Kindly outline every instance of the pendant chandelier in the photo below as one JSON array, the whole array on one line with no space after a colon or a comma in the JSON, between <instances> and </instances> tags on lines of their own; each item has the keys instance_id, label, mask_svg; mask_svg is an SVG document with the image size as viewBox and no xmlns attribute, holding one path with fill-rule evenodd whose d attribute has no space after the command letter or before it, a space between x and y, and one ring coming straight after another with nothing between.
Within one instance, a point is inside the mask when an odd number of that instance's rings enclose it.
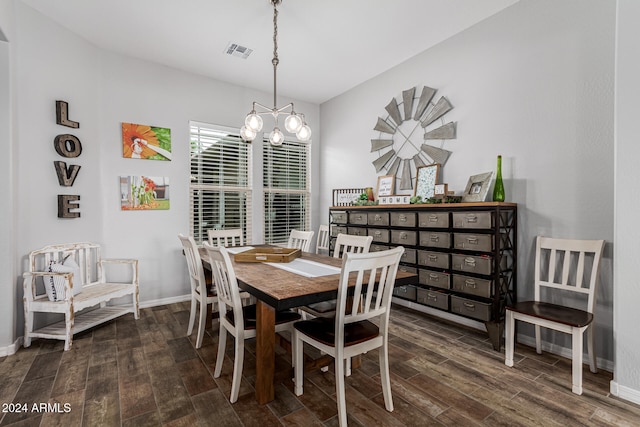
<instances>
[{"instance_id":1,"label":"pendant chandelier","mask_svg":"<svg viewBox=\"0 0 640 427\"><path fill-rule=\"evenodd\" d=\"M287 114L283 124L287 132L295 135L299 141L308 141L311 136L311 130L305 121L304 114L296 113L294 109L294 104L290 103L280 108L276 107L276 102L277 96L276 92L277 68L279 61L277 51L277 20L278 12L277 7L283 0L269 0L274 8L273 22L274 26L273 41L274 47L272 63L273 65L273 109L254 101L252 108L245 120L245 124L241 129L240 134L244 140L249 142L253 140L263 127L263 120L261 116L266 115L270 115L274 117L275 125L269 136L269 142L273 145L282 145L284 140L284 135L278 126L279 115ZM258 108L263 111L257 111Z\"/></svg>"}]
</instances>

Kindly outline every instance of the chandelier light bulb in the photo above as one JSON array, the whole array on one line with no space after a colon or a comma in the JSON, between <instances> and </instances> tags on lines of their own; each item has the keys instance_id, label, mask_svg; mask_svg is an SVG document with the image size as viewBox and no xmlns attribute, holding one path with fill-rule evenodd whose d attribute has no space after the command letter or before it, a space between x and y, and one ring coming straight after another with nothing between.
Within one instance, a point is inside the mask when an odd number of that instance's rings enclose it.
<instances>
[{"instance_id":1,"label":"chandelier light bulb","mask_svg":"<svg viewBox=\"0 0 640 427\"><path fill-rule=\"evenodd\" d=\"M304 124L296 134L296 136L300 141L305 142L309 140L311 136L312 133L310 128L308 125Z\"/></svg>"},{"instance_id":2,"label":"chandelier light bulb","mask_svg":"<svg viewBox=\"0 0 640 427\"><path fill-rule=\"evenodd\" d=\"M284 140L284 135L283 134L278 127L275 127L269 136L269 141L272 145L277 146L278 146L282 145Z\"/></svg>"},{"instance_id":3,"label":"chandelier light bulb","mask_svg":"<svg viewBox=\"0 0 640 427\"><path fill-rule=\"evenodd\" d=\"M250 129L254 132L256 133L261 131L263 126L263 120L254 110L246 117L245 122L246 127Z\"/></svg>"},{"instance_id":4,"label":"chandelier light bulb","mask_svg":"<svg viewBox=\"0 0 640 427\"><path fill-rule=\"evenodd\" d=\"M243 139L244 140L248 142L253 141L253 140L256 136L257 133L252 130L248 127L243 125L240 131L240 134Z\"/></svg>"},{"instance_id":5,"label":"chandelier light bulb","mask_svg":"<svg viewBox=\"0 0 640 427\"><path fill-rule=\"evenodd\" d=\"M297 133L303 125L303 123L300 117L296 113L292 111L287 117L285 120L285 129L290 133Z\"/></svg>"}]
</instances>

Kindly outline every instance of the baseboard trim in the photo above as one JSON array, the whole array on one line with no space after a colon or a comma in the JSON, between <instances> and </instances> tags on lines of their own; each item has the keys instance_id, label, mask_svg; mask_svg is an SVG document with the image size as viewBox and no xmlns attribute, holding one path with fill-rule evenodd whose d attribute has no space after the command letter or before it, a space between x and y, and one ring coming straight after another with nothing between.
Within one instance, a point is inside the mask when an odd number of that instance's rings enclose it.
<instances>
[{"instance_id":1,"label":"baseboard trim","mask_svg":"<svg viewBox=\"0 0 640 427\"><path fill-rule=\"evenodd\" d=\"M3 357L12 355L16 353L18 349L22 346L23 342L23 337L21 336L22 337L18 337L14 343L9 345L5 347L0 347L0 357Z\"/></svg>"},{"instance_id":2,"label":"baseboard trim","mask_svg":"<svg viewBox=\"0 0 640 427\"><path fill-rule=\"evenodd\" d=\"M610 392L615 396L620 398L631 402L636 404L640 404L640 390L636 390L628 387L619 385L617 382L612 380L610 383Z\"/></svg>"}]
</instances>

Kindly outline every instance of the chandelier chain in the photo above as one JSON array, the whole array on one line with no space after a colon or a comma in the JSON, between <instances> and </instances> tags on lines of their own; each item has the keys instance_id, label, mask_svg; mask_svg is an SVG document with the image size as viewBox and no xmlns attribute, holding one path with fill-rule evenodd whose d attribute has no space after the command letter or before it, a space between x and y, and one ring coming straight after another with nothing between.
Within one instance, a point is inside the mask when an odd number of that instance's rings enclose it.
<instances>
[{"instance_id":1,"label":"chandelier chain","mask_svg":"<svg viewBox=\"0 0 640 427\"><path fill-rule=\"evenodd\" d=\"M274 29L273 42L274 46L272 63L273 65L273 86L274 88L273 100L274 109L277 104L277 68L279 61L277 51L278 47L277 42L278 29L277 22L278 12L277 7L277 2L273 1L274 9L274 14L273 21Z\"/></svg>"}]
</instances>

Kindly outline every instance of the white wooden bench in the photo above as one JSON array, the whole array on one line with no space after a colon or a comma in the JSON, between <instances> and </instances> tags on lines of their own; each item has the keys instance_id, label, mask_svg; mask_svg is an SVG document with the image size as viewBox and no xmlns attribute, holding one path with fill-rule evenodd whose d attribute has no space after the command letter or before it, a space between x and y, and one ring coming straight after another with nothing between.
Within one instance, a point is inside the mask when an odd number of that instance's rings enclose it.
<instances>
[{"instance_id":1,"label":"white wooden bench","mask_svg":"<svg viewBox=\"0 0 640 427\"><path fill-rule=\"evenodd\" d=\"M30 347L32 338L60 339L65 341L64 349L69 350L72 344L73 335L128 313L134 313L135 320L139 318L138 288L138 260L130 259L101 259L101 249L99 244L82 242L48 246L31 252L29 256L29 271L23 274L25 326L24 337L24 347ZM73 284L79 282L73 273L54 273L49 270L50 262L61 263L70 256L78 265L83 285L80 293L73 295ZM64 277L64 299L52 302L45 292L44 280L51 280L52 276ZM63 313L65 320L34 330L34 313ZM117 274L132 278L125 283L115 282L107 282L105 268L108 264ZM110 300L131 295L131 302L124 305L107 305Z\"/></svg>"}]
</instances>

